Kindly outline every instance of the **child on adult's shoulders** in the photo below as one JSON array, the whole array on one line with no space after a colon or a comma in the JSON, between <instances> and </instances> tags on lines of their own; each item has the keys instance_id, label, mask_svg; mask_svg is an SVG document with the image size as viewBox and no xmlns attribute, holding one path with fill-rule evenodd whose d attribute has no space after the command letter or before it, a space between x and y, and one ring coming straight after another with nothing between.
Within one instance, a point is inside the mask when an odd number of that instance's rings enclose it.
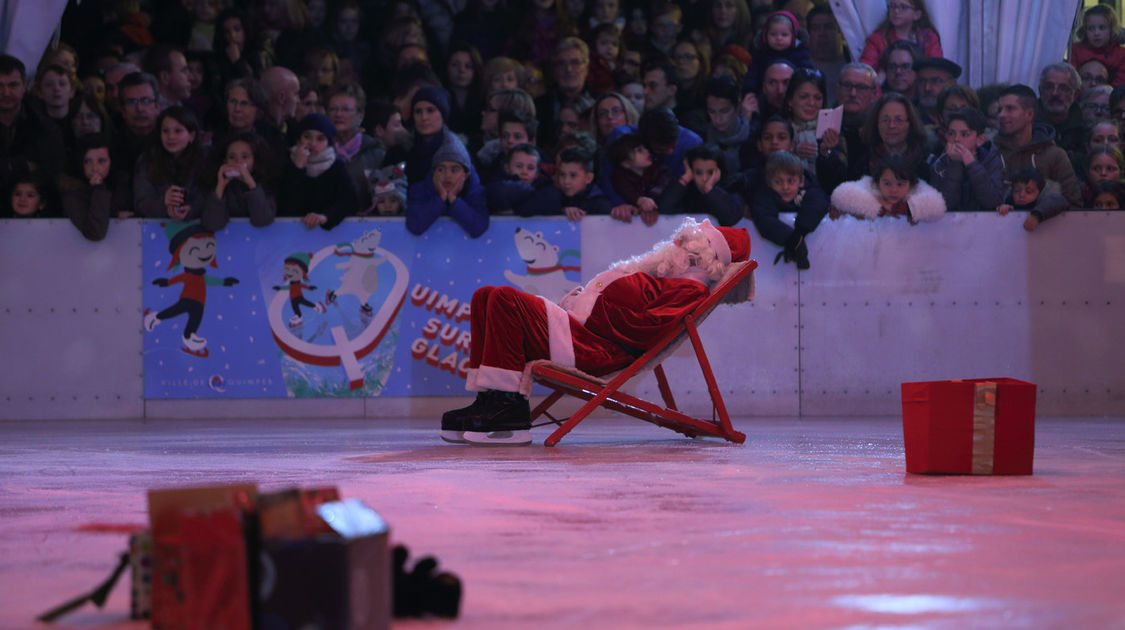
<instances>
[{"instance_id":1,"label":"child on adult's shoulders","mask_svg":"<svg viewBox=\"0 0 1125 630\"><path fill-rule=\"evenodd\" d=\"M1016 172L1011 179L1011 191L1004 203L997 207L997 212L1002 215L1006 215L1013 210L1027 210L1028 215L1023 224L1023 228L1029 232L1034 231L1041 223L1062 213L1069 209L1070 204L1058 191L1058 185L1053 182L1049 184L1041 172L1034 168L1026 167Z\"/></svg>"},{"instance_id":2,"label":"child on adult's shoulders","mask_svg":"<svg viewBox=\"0 0 1125 630\"><path fill-rule=\"evenodd\" d=\"M637 209L633 214L640 216L645 225L653 225L658 217L658 205L656 199L664 190L668 182L668 172L662 163L654 161L651 153L639 133L627 133L616 139L608 148L610 162L616 166L611 176L611 181L614 191L629 205ZM611 212L611 216L621 213L616 209Z\"/></svg>"},{"instance_id":3,"label":"child on adult's shoulders","mask_svg":"<svg viewBox=\"0 0 1125 630\"><path fill-rule=\"evenodd\" d=\"M955 110L946 116L945 151L937 159L931 169L931 183L940 190L948 211L991 210L1004 202L1004 163L998 150L986 134L987 121L983 113L971 106Z\"/></svg>"},{"instance_id":4,"label":"child on adult's shoulders","mask_svg":"<svg viewBox=\"0 0 1125 630\"><path fill-rule=\"evenodd\" d=\"M660 214L708 214L714 216L721 226L732 226L744 217L744 201L740 195L729 192L721 185L725 169L725 155L717 144L707 143L698 145L687 151L684 161L685 171L681 177L667 185L660 197L658 204Z\"/></svg>"},{"instance_id":5,"label":"child on adult's shoulders","mask_svg":"<svg viewBox=\"0 0 1125 630\"><path fill-rule=\"evenodd\" d=\"M762 82L767 68L775 62L782 59L789 62L796 68L815 69L805 42L799 38L802 33L796 16L787 11L776 11L765 18L762 30L754 42L753 58L744 78L743 87L743 94L753 93L758 94L762 92Z\"/></svg>"},{"instance_id":6,"label":"child on adult's shoulders","mask_svg":"<svg viewBox=\"0 0 1125 630\"><path fill-rule=\"evenodd\" d=\"M831 205L838 211L864 219L874 219L887 216L904 217L914 226L921 221L934 222L944 216L946 205L941 193L919 178L911 164L898 154L892 154L882 159L875 170L875 177L865 176L857 181L844 182L831 194Z\"/></svg>"}]
</instances>

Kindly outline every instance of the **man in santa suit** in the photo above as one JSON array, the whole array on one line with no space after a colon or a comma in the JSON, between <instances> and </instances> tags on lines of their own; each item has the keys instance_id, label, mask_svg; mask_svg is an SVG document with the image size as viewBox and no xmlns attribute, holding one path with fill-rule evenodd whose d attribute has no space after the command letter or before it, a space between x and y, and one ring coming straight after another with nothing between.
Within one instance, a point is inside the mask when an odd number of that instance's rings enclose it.
<instances>
[{"instance_id":1,"label":"man in santa suit","mask_svg":"<svg viewBox=\"0 0 1125 630\"><path fill-rule=\"evenodd\" d=\"M530 444L530 411L526 391L520 392L524 368L529 361L544 359L597 376L623 369L683 321L683 317L701 304L732 263L747 260L750 247L748 232L743 228L713 227L708 219L699 224L689 217L671 238L644 255L616 263L582 287L577 287L557 304L513 287L483 287L474 293L471 304L471 345L466 389L479 392L472 405L443 414L441 438L449 442L483 444Z\"/></svg>"}]
</instances>

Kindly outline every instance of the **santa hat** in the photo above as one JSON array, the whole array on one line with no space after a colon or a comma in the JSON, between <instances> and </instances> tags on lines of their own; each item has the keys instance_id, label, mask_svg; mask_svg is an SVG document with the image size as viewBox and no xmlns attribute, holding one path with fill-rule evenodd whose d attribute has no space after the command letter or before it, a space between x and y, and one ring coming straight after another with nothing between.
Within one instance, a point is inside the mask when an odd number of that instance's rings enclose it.
<instances>
[{"instance_id":1,"label":"santa hat","mask_svg":"<svg viewBox=\"0 0 1125 630\"><path fill-rule=\"evenodd\" d=\"M734 262L741 262L747 260L750 252L750 242L748 233L745 228L716 227L711 224L710 219L706 219L699 225L700 229L705 235L720 261L726 266Z\"/></svg>"},{"instance_id":2,"label":"santa hat","mask_svg":"<svg viewBox=\"0 0 1125 630\"><path fill-rule=\"evenodd\" d=\"M198 222L170 222L163 225L166 236L169 240L169 253L173 255L167 269L172 269L180 264L179 259L179 249L191 238L198 235L213 236L213 233L205 228ZM212 260L212 266L217 266L215 260Z\"/></svg>"},{"instance_id":3,"label":"santa hat","mask_svg":"<svg viewBox=\"0 0 1125 630\"><path fill-rule=\"evenodd\" d=\"M310 265L312 254L299 252L290 255L284 259L284 264L295 264L301 268L304 279L308 280L308 270Z\"/></svg>"}]
</instances>

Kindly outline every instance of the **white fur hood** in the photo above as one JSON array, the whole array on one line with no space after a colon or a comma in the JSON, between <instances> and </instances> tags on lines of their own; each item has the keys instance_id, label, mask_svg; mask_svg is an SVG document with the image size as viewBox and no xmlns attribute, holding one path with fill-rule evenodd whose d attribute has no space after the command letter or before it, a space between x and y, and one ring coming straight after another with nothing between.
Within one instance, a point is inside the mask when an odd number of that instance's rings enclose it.
<instances>
[{"instance_id":1,"label":"white fur hood","mask_svg":"<svg viewBox=\"0 0 1125 630\"><path fill-rule=\"evenodd\" d=\"M840 211L860 218L869 219L876 219L882 210L876 184L872 177L868 175L859 180L845 182L839 185L831 196L831 205ZM946 207L943 196L939 192L923 180L919 180L907 196L906 201L914 220L931 222L939 220L945 213Z\"/></svg>"}]
</instances>

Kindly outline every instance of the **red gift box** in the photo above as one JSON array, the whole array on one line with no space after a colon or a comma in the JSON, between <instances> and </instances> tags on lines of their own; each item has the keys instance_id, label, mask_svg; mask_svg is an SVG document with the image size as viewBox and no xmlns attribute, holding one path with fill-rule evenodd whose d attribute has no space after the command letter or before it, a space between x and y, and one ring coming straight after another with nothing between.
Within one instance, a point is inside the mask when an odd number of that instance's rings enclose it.
<instances>
[{"instance_id":1,"label":"red gift box","mask_svg":"<svg viewBox=\"0 0 1125 630\"><path fill-rule=\"evenodd\" d=\"M991 378L905 383L901 384L906 468L909 473L985 474L1011 475L1032 474L1033 462L1035 404L1036 386L1032 383L1009 378Z\"/></svg>"}]
</instances>

